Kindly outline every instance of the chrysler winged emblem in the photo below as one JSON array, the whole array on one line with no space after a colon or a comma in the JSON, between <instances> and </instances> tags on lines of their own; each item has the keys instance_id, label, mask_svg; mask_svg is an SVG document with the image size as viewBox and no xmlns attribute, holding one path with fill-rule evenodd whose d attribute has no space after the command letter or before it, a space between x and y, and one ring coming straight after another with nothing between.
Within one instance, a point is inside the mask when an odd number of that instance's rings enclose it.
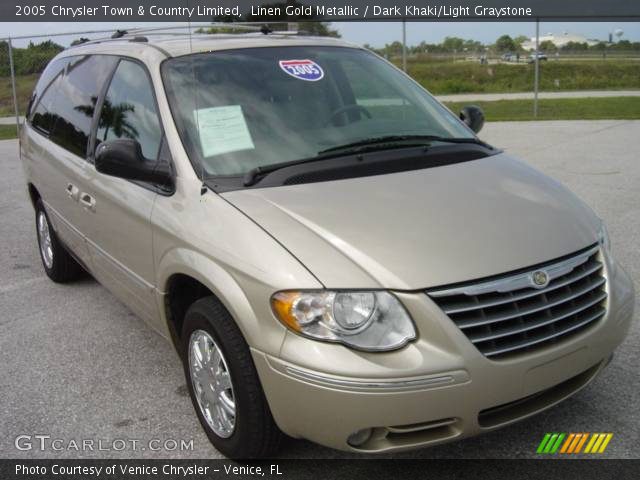
<instances>
[{"instance_id":1,"label":"chrysler winged emblem","mask_svg":"<svg viewBox=\"0 0 640 480\"><path fill-rule=\"evenodd\" d=\"M539 270L531 273L531 279L533 284L535 288L543 288L548 285L549 279L548 275L544 270Z\"/></svg>"}]
</instances>

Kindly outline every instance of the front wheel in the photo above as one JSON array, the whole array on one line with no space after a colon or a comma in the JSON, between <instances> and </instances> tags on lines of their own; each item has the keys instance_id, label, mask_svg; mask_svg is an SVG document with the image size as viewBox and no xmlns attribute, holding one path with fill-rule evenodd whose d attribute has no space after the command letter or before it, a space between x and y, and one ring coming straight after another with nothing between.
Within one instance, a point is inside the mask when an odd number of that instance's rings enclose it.
<instances>
[{"instance_id":1,"label":"front wheel","mask_svg":"<svg viewBox=\"0 0 640 480\"><path fill-rule=\"evenodd\" d=\"M43 266L48 277L55 282L62 283L70 281L79 277L83 272L82 268L63 246L50 224L48 215L45 210L43 202L39 199L36 203L35 207L36 219L36 227L39 251Z\"/></svg>"},{"instance_id":2,"label":"front wheel","mask_svg":"<svg viewBox=\"0 0 640 480\"><path fill-rule=\"evenodd\" d=\"M199 419L212 444L227 457L236 459L269 457L276 453L282 434L275 423L268 406L247 344L237 326L222 304L214 297L207 297L195 302L186 313L182 331L182 356L187 384L191 399Z\"/></svg>"}]
</instances>

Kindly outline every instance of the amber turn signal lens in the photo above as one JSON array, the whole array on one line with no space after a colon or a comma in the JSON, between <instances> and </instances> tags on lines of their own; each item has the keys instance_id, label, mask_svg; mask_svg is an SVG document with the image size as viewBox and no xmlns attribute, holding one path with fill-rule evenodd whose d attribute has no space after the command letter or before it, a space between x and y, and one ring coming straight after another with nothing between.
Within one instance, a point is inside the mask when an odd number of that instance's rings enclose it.
<instances>
[{"instance_id":1,"label":"amber turn signal lens","mask_svg":"<svg viewBox=\"0 0 640 480\"><path fill-rule=\"evenodd\" d=\"M280 292L271 297L271 305L278 319L294 331L301 332L301 327L292 312L294 301L299 298L299 292Z\"/></svg>"}]
</instances>

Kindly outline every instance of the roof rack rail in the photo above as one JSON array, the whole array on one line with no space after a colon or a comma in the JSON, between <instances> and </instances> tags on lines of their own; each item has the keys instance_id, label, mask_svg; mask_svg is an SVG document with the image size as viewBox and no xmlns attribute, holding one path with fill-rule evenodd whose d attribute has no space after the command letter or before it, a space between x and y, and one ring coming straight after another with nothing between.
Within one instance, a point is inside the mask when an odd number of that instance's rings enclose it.
<instances>
[{"instance_id":1,"label":"roof rack rail","mask_svg":"<svg viewBox=\"0 0 640 480\"><path fill-rule=\"evenodd\" d=\"M191 25L189 26L180 25L182 26L160 27L140 28L131 31L134 33L149 33L158 32L161 34L188 35L188 32L183 32L173 33L167 32L167 30L202 29L213 29L218 28L223 29L244 30L250 32L260 32L263 24L248 22L244 23L234 22L211 22L213 23Z\"/></svg>"},{"instance_id":2,"label":"roof rack rail","mask_svg":"<svg viewBox=\"0 0 640 480\"><path fill-rule=\"evenodd\" d=\"M117 29L111 36L98 38L82 43L100 43L115 40L119 40L129 36L137 36L141 34L174 35L189 35L193 29L204 28L222 28L238 30L245 30L251 32L260 32L260 26L255 24L250 24L214 22L215 23L204 23L190 24L189 26L183 25L176 26L176 25L153 27L145 27L129 29ZM190 30L181 32L174 32L171 30Z\"/></svg>"},{"instance_id":3,"label":"roof rack rail","mask_svg":"<svg viewBox=\"0 0 640 480\"><path fill-rule=\"evenodd\" d=\"M269 35L309 35L309 33L301 30L289 31L274 31L269 24L261 22L212 22L214 23L199 24L162 26L156 27L148 27L128 29L117 29L111 36L99 38L82 42L68 48L71 48L82 45L103 43L114 41L126 41L144 43L150 42L149 36L154 35L177 36L185 36L192 35L194 29L211 30L220 29L244 31L250 33ZM284 22L271 22L275 24L281 24ZM184 30L177 32L174 30ZM197 32L200 33L209 33L207 32Z\"/></svg>"}]
</instances>

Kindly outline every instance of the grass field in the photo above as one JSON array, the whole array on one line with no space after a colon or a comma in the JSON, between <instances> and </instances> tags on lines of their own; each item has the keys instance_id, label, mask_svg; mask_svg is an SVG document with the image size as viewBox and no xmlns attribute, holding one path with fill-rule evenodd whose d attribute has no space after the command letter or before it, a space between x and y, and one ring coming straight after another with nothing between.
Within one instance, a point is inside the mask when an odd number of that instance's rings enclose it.
<instances>
[{"instance_id":1,"label":"grass field","mask_svg":"<svg viewBox=\"0 0 640 480\"><path fill-rule=\"evenodd\" d=\"M515 64L502 63L486 65L470 62L442 62L412 61L408 64L408 73L423 86L434 94L524 92L533 90L534 76L534 66L525 63ZM540 62L540 91L599 90L640 89L640 61L627 60L559 61Z\"/></svg>"},{"instance_id":2,"label":"grass field","mask_svg":"<svg viewBox=\"0 0 640 480\"><path fill-rule=\"evenodd\" d=\"M526 92L533 91L534 66L524 63L517 64L507 63L481 65L476 62L410 59L408 63L408 73L433 94ZM602 60L593 59L589 60L571 60L540 62L540 91L598 90L640 89L640 61L635 60L615 59ZM16 78L20 111L23 114L38 76L29 75ZM11 91L11 82L9 77L0 77L0 116L8 116L13 114L13 103Z\"/></svg>"},{"instance_id":3,"label":"grass field","mask_svg":"<svg viewBox=\"0 0 640 480\"><path fill-rule=\"evenodd\" d=\"M582 98L560 99L543 99L539 100L537 120L591 120L614 119L640 119L640 97L611 97L607 98ZM533 100L502 100L486 102L471 102L483 109L487 121L521 121L534 120L533 113ZM447 102L447 106L456 113L470 102Z\"/></svg>"},{"instance_id":4,"label":"grass field","mask_svg":"<svg viewBox=\"0 0 640 480\"><path fill-rule=\"evenodd\" d=\"M4 140L16 138L17 134L15 125L0 125L0 140Z\"/></svg>"},{"instance_id":5,"label":"grass field","mask_svg":"<svg viewBox=\"0 0 640 480\"><path fill-rule=\"evenodd\" d=\"M20 76L16 78L17 94L20 112L23 114L25 110L34 87L39 75L28 75L26 76ZM14 115L14 109L13 102L11 81L10 77L0 77L0 116L9 116Z\"/></svg>"}]
</instances>

